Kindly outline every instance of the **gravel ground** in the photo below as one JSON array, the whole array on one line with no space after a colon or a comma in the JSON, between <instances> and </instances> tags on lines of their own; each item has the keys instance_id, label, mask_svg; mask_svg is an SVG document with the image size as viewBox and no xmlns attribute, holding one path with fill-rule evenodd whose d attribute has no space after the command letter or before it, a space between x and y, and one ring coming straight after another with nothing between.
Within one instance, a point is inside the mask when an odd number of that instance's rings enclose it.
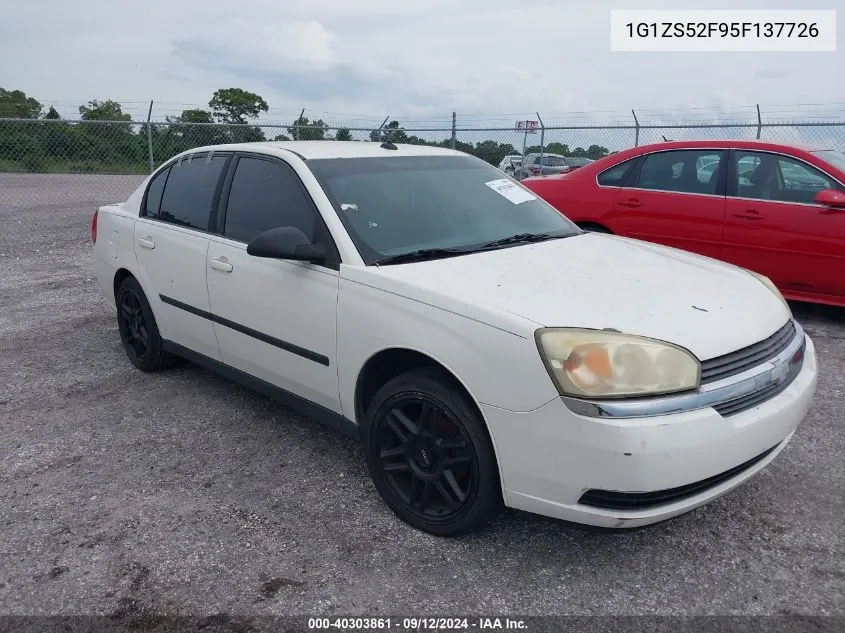
<instances>
[{"instance_id":1,"label":"gravel ground","mask_svg":"<svg viewBox=\"0 0 845 633\"><path fill-rule=\"evenodd\" d=\"M253 617L292 614L735 614L845 614L845 485L843 389L845 382L845 311L795 304L795 314L817 344L821 373L816 400L791 444L770 467L739 489L701 509L659 526L628 533L591 533L535 517L507 513L483 533L453 540L437 539L406 527L384 506L369 479L358 444L279 405L191 365L150 376L132 369L120 345L115 319L97 296L90 259L89 226L94 206L126 197L140 179L136 177L0 175L0 577L0 615L99 614L127 619L153 613Z\"/></svg>"}]
</instances>

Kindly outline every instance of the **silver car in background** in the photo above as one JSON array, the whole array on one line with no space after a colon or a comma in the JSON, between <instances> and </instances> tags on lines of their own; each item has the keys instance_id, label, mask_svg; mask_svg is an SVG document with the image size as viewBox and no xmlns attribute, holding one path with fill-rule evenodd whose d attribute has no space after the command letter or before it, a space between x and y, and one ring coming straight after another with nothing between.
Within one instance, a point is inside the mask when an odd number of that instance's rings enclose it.
<instances>
[{"instance_id":1,"label":"silver car in background","mask_svg":"<svg viewBox=\"0 0 845 633\"><path fill-rule=\"evenodd\" d=\"M528 177L554 175L567 173L592 162L590 158L566 156L558 154L550 153L548 154L532 153L526 155L520 167L516 170L515 177L518 180Z\"/></svg>"}]
</instances>

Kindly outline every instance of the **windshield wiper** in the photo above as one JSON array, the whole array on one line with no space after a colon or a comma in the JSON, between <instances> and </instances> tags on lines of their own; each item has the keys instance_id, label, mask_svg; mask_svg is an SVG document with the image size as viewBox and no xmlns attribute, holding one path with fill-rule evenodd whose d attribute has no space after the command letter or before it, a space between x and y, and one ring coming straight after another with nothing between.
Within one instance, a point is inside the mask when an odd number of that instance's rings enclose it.
<instances>
[{"instance_id":1,"label":"windshield wiper","mask_svg":"<svg viewBox=\"0 0 845 633\"><path fill-rule=\"evenodd\" d=\"M564 237L545 233L521 233L484 244L481 248L492 248L509 245L524 243L528 243L539 242Z\"/></svg>"},{"instance_id":2,"label":"windshield wiper","mask_svg":"<svg viewBox=\"0 0 845 633\"><path fill-rule=\"evenodd\" d=\"M374 264L378 265L410 263L437 259L454 256L468 254L472 250L461 249L439 248L429 248L386 257L375 261Z\"/></svg>"}]
</instances>

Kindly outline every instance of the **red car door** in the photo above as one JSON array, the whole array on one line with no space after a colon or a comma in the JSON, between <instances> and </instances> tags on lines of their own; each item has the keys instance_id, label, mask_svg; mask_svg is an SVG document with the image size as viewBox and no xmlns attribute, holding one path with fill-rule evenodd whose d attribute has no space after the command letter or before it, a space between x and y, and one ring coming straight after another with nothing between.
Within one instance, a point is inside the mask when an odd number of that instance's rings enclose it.
<instances>
[{"instance_id":1,"label":"red car door","mask_svg":"<svg viewBox=\"0 0 845 633\"><path fill-rule=\"evenodd\" d=\"M845 294L845 212L814 203L815 196L824 189L843 189L836 181L804 161L781 154L759 151L732 151L723 251L726 260L767 276L789 297L800 300L802 293L842 298Z\"/></svg>"},{"instance_id":2,"label":"red car door","mask_svg":"<svg viewBox=\"0 0 845 633\"><path fill-rule=\"evenodd\" d=\"M619 189L614 200L614 213L619 234L666 245L716 258L720 258L725 206L722 181L727 152L719 149L704 149L658 151L645 156L637 168L638 173L632 174L633 184Z\"/></svg>"}]
</instances>

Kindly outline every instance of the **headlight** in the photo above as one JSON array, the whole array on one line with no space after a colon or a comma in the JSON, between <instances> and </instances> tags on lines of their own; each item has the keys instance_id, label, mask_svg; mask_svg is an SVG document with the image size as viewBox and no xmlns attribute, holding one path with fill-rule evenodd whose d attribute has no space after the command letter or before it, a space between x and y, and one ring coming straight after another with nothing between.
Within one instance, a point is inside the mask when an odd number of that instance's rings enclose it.
<instances>
[{"instance_id":1,"label":"headlight","mask_svg":"<svg viewBox=\"0 0 845 633\"><path fill-rule=\"evenodd\" d=\"M763 275L747 269L743 269L745 270L756 278L768 288L783 304L791 316L791 308L779 290L769 278Z\"/></svg>"},{"instance_id":2,"label":"headlight","mask_svg":"<svg viewBox=\"0 0 845 633\"><path fill-rule=\"evenodd\" d=\"M697 389L700 383L700 363L690 352L666 342L608 331L561 328L544 328L536 331L535 339L548 371L562 395L596 398L615 398L656 395Z\"/></svg>"}]
</instances>

